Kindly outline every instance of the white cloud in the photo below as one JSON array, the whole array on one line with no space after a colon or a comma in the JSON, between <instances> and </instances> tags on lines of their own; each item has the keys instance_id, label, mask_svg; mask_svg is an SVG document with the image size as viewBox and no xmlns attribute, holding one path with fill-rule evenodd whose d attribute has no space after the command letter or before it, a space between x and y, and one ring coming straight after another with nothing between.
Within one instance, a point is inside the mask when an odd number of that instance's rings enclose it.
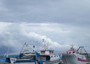
<instances>
[{"instance_id":1,"label":"white cloud","mask_svg":"<svg viewBox=\"0 0 90 64\"><path fill-rule=\"evenodd\" d=\"M2 32L7 29L7 28L11 23L4 22L0 22L0 32Z\"/></svg>"},{"instance_id":2,"label":"white cloud","mask_svg":"<svg viewBox=\"0 0 90 64\"><path fill-rule=\"evenodd\" d=\"M39 46L39 45L42 46L43 44L42 40L44 39L47 44L48 42L49 47L54 49L62 51L68 49L69 49L69 48L73 43L76 46L81 46L83 45L88 47L86 48L89 52L89 42L88 44L89 40L89 36L90 38L89 31L84 31L87 30L80 27L76 27L63 24L57 24L51 23L53 24L47 23L44 24L40 23L42 24L37 23L33 24L35 23L12 23L1 22L0 24L1 28L0 26L0 31L3 31L1 32L0 33L0 46L5 46L14 47L12 48L17 49L17 47L20 52L22 46L25 42ZM48 29L53 29L51 30Z\"/></svg>"},{"instance_id":3,"label":"white cloud","mask_svg":"<svg viewBox=\"0 0 90 64\"><path fill-rule=\"evenodd\" d=\"M65 44L61 45L60 43L54 41L46 36L33 32L28 32L30 33L24 33L25 35L26 36L30 38L32 38L32 40L35 39L37 41L35 42L41 44L41 46L37 48L43 49L47 48L46 49L48 48L49 49L53 49L57 51L64 51L69 49L71 45L66 44L65 46ZM44 43L46 47L45 48L43 47L44 45ZM34 42L34 41L33 40L33 42Z\"/></svg>"},{"instance_id":4,"label":"white cloud","mask_svg":"<svg viewBox=\"0 0 90 64\"><path fill-rule=\"evenodd\" d=\"M53 41L45 35L43 35L37 32L36 31L40 31L42 29L41 33L42 31L42 33L45 32L46 31L47 32L51 32L46 29L48 28L49 29L52 27L50 25L50 28L49 28L49 24L47 25L42 26L44 25L40 25L40 27L38 27L39 25L36 27L35 26L35 24L33 27L31 26L29 24L29 26L21 24L14 23L10 23L2 22L0 24L1 28L0 31L2 31L0 34L1 35L0 38L1 41L0 46L12 47L12 49L14 49L18 51L20 51L21 47L22 47L23 43L28 42L26 43L37 45L37 46L41 45L40 49L41 48L42 48L44 43L43 42L43 38L45 40L45 44L46 42L49 46L49 48L56 49L57 47L57 49L62 47L63 46L58 43ZM30 27L31 27L32 27L32 28L35 27L34 29L37 29L36 30L34 33L33 29L30 29L32 31L26 31L25 29ZM44 29L41 28L45 27L46 28L45 31L42 30ZM26 28L24 28L25 26Z\"/></svg>"},{"instance_id":5,"label":"white cloud","mask_svg":"<svg viewBox=\"0 0 90 64\"><path fill-rule=\"evenodd\" d=\"M15 1L9 0L0 0L0 40L2 43L0 44L4 43L9 42L7 43L14 42L13 43L13 44L11 43L11 47L14 43L15 46L17 41L19 43L27 41L27 42L30 41L29 38L31 33L29 32L32 32L34 36L36 39L37 35L39 38L44 37L43 35L45 35L45 38L50 38L54 41L58 42L58 43L63 45L63 46L72 44L74 41L74 44L78 46L81 45L87 46L87 50L89 50L90 34L89 35L90 31L90 5L89 0L47 0L43 1L41 0L37 1L31 0L25 1L27 0L13 0ZM58 44L54 43L56 44L52 43L57 46ZM21 46L20 44L17 46ZM38 36L39 34L40 36L40 37Z\"/></svg>"}]
</instances>

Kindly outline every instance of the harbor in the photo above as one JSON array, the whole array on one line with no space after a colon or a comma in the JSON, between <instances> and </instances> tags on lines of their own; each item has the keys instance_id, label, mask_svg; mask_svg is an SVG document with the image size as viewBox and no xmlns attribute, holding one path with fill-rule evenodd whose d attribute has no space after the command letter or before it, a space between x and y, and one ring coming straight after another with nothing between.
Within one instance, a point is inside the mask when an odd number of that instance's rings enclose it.
<instances>
[{"instance_id":1,"label":"harbor","mask_svg":"<svg viewBox=\"0 0 90 64\"><path fill-rule=\"evenodd\" d=\"M0 64L90 64L90 24L90 0L0 0Z\"/></svg>"},{"instance_id":2,"label":"harbor","mask_svg":"<svg viewBox=\"0 0 90 64\"><path fill-rule=\"evenodd\" d=\"M44 46L46 47L42 50L39 50L39 53L36 49L35 51L35 46L34 45L30 45L25 43L23 46L22 50L21 50L20 54L16 55L8 55L3 58L3 55L0 60L1 63L5 63L18 64L51 64L60 63L61 59L61 56L60 55L56 55L54 54L54 50L48 49L46 49L47 45L45 44Z\"/></svg>"},{"instance_id":3,"label":"harbor","mask_svg":"<svg viewBox=\"0 0 90 64\"><path fill-rule=\"evenodd\" d=\"M32 45L31 47L31 44L28 50L28 47L29 45L25 43L23 46L23 47L19 55L10 55L3 57L4 56L0 57L0 63L3 64L3 63L6 64L90 64L90 59L89 55L86 51L83 46L80 47L76 50L72 45L71 48L64 53L58 54L60 55L55 55L54 52L55 51L47 48L46 47L48 47L46 44L44 45L45 47L45 49L41 50L38 51L34 49L36 47ZM30 51L31 50L33 51Z\"/></svg>"}]
</instances>

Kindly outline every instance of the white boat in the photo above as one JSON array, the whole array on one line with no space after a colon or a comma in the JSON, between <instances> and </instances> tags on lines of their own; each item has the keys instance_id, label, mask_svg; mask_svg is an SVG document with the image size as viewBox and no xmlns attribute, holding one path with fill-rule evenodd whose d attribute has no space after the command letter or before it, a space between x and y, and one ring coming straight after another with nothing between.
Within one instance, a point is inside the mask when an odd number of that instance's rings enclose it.
<instances>
[{"instance_id":1,"label":"white boat","mask_svg":"<svg viewBox=\"0 0 90 64\"><path fill-rule=\"evenodd\" d=\"M24 44L22 51L20 53L19 57L15 59L17 60L13 63L20 64L25 64L23 63L28 64L28 63L31 64L39 64L40 62L41 61L46 62L44 61L49 61L50 60L50 56L48 55L44 55L43 53L43 55L38 53L34 48L35 48L35 46L27 44Z\"/></svg>"},{"instance_id":2,"label":"white boat","mask_svg":"<svg viewBox=\"0 0 90 64\"><path fill-rule=\"evenodd\" d=\"M43 55L49 55L50 57L50 61L45 63L51 64L56 63L60 64L59 63L61 62L61 58L60 55L56 55L54 54L54 50L40 50L40 54Z\"/></svg>"},{"instance_id":3,"label":"white boat","mask_svg":"<svg viewBox=\"0 0 90 64\"><path fill-rule=\"evenodd\" d=\"M55 53L53 49L50 49L48 44L43 38L43 42L44 44L42 48L44 49L39 50L39 53L42 55L49 55L50 57L50 61L46 62L46 64L51 64L58 63L56 64L63 63L61 58L62 56L63 55L55 54Z\"/></svg>"},{"instance_id":4,"label":"white boat","mask_svg":"<svg viewBox=\"0 0 90 64\"><path fill-rule=\"evenodd\" d=\"M17 64L40 64L41 63L42 64L43 62L50 61L50 56L48 55L41 55L36 51L33 49L35 46L31 46L31 44L28 49L28 44L25 43L23 46L23 47L19 55L7 55L9 56L3 59L0 59L1 64L2 63L6 63ZM30 51L31 50L33 51Z\"/></svg>"},{"instance_id":5,"label":"white boat","mask_svg":"<svg viewBox=\"0 0 90 64\"><path fill-rule=\"evenodd\" d=\"M88 55L85 49L83 48L85 47L79 47L77 50L73 48L73 45L67 52L63 54L63 58L62 56L64 62L66 63L64 64L89 64L90 62L88 58L87 57Z\"/></svg>"},{"instance_id":6,"label":"white boat","mask_svg":"<svg viewBox=\"0 0 90 64\"><path fill-rule=\"evenodd\" d=\"M39 51L38 53L36 49L35 51L35 46L31 45L33 46L30 45L29 49L28 47L29 45L28 44L24 44L24 45L20 53L19 57L10 59L11 63L20 64L29 64L27 63L32 64L39 64L41 60L42 62L43 60L44 64L51 64L55 63L59 64L61 61L61 56L60 55L56 55L54 54L54 50L48 49L39 50ZM31 50L32 50L32 51L31 52Z\"/></svg>"}]
</instances>

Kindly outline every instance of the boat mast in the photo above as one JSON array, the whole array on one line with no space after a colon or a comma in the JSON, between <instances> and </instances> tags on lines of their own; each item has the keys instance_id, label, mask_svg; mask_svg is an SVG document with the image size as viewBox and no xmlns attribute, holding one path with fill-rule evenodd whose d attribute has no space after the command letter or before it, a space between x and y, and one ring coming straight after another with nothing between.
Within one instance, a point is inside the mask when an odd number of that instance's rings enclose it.
<instances>
[{"instance_id":1,"label":"boat mast","mask_svg":"<svg viewBox=\"0 0 90 64\"><path fill-rule=\"evenodd\" d=\"M46 50L48 49L48 43L44 40L46 39L42 39L43 43L43 47L45 51Z\"/></svg>"}]
</instances>

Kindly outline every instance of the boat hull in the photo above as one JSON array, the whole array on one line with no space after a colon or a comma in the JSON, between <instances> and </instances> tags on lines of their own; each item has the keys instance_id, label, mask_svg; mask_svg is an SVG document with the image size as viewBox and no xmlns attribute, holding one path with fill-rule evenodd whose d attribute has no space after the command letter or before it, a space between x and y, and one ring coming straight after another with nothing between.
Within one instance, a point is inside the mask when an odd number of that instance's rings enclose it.
<instances>
[{"instance_id":1,"label":"boat hull","mask_svg":"<svg viewBox=\"0 0 90 64\"><path fill-rule=\"evenodd\" d=\"M83 62L85 61L80 61L78 60L78 56L77 56L73 54L72 55L68 54L64 54L62 57L62 62L63 60L64 64L89 64L90 62L87 61ZM79 59L80 59L80 58L79 57Z\"/></svg>"}]
</instances>

